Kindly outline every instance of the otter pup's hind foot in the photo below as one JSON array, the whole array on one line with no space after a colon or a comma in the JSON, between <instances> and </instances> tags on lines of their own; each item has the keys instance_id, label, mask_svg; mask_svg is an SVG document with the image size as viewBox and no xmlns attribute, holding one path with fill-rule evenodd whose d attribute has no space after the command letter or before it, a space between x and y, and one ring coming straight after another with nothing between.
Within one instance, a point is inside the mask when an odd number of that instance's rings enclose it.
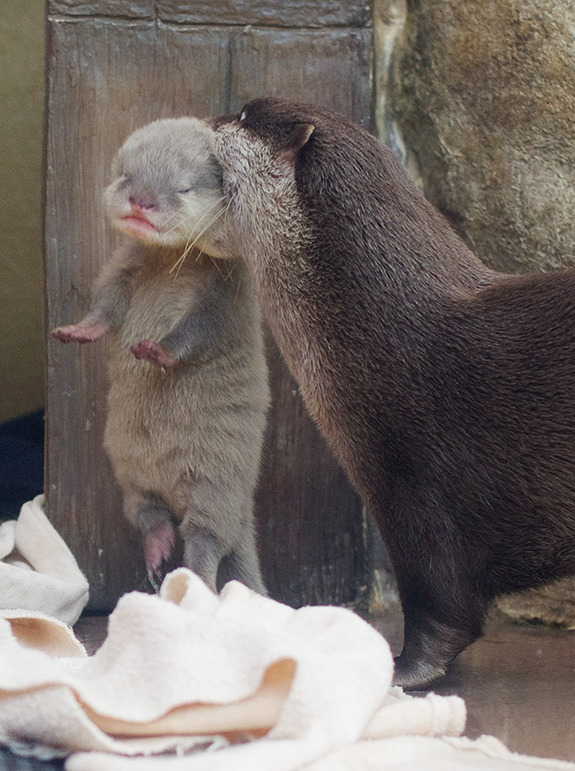
<instances>
[{"instance_id":1,"label":"otter pup's hind foot","mask_svg":"<svg viewBox=\"0 0 575 771\"><path fill-rule=\"evenodd\" d=\"M171 558L176 539L171 510L162 497L154 492L127 485L123 488L124 496L124 512L127 519L140 530L146 567L149 576L156 575L160 577L160 567ZM155 581L151 580L153 587Z\"/></svg>"},{"instance_id":2,"label":"otter pup's hind foot","mask_svg":"<svg viewBox=\"0 0 575 771\"><path fill-rule=\"evenodd\" d=\"M232 580L239 581L255 592L267 597L267 591L263 581L258 560L254 535L251 529L247 528L245 536L239 544L227 555L223 559L220 566L219 579L222 585Z\"/></svg>"},{"instance_id":3,"label":"otter pup's hind foot","mask_svg":"<svg viewBox=\"0 0 575 771\"><path fill-rule=\"evenodd\" d=\"M191 532L183 532L184 542L184 565L198 575L213 591L217 593L217 576L220 562L225 553L225 549L221 541L213 534L199 528Z\"/></svg>"},{"instance_id":4,"label":"otter pup's hind foot","mask_svg":"<svg viewBox=\"0 0 575 771\"><path fill-rule=\"evenodd\" d=\"M175 544L175 533L173 525L169 522L162 522L152 527L145 532L143 536L143 544L146 568L149 574L159 575L161 566L170 560Z\"/></svg>"}]
</instances>

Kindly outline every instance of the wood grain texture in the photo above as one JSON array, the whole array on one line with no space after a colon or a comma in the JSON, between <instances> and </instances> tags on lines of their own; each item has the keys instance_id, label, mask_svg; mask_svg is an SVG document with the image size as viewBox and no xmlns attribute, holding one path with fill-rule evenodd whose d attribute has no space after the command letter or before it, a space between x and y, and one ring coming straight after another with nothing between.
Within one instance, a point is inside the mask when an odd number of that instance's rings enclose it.
<instances>
[{"instance_id":1,"label":"wood grain texture","mask_svg":"<svg viewBox=\"0 0 575 771\"><path fill-rule=\"evenodd\" d=\"M155 118L184 114L205 115L224 113L259 95L274 94L330 106L368 126L370 118L370 31L361 29L295 30L206 25L189 27L116 19L60 18L49 21L47 173L46 186L46 297L47 329L79 320L87 308L92 283L114 242L105 224L101 193L107 182L110 160L128 133ZM361 506L303 408L299 395L273 343L269 345L273 402L258 499L259 539L265 577L272 596L295 605L313 602L355 603L366 593L367 555ZM68 347L48 338L47 455L46 486L48 514L73 551L91 583L91 609L110 609L123 592L146 585L138 536L122 518L120 494L102 445L106 398L105 343Z\"/></svg>"},{"instance_id":2,"label":"wood grain texture","mask_svg":"<svg viewBox=\"0 0 575 771\"><path fill-rule=\"evenodd\" d=\"M221 0L216 4L211 0L159 0L157 7L159 17L166 21L195 24L230 24L239 25L250 24L267 26L317 28L335 26L355 26L360 27L369 25L371 20L370 3L360 0L275 0Z\"/></svg>"},{"instance_id":3,"label":"wood grain texture","mask_svg":"<svg viewBox=\"0 0 575 771\"><path fill-rule=\"evenodd\" d=\"M272 30L254 27L237 32L232 38L230 108L239 110L243 104L256 96L263 95L315 103L335 110L367 127L370 121L371 84L370 31L357 29L313 30Z\"/></svg>"},{"instance_id":4,"label":"wood grain texture","mask_svg":"<svg viewBox=\"0 0 575 771\"><path fill-rule=\"evenodd\" d=\"M297 385L290 375L275 345L269 339L268 357L273 398L257 499L260 550L263 574L273 597L294 606L328 603L355 605L366 597L368 588L368 566L361 505L306 412Z\"/></svg>"},{"instance_id":5,"label":"wood grain texture","mask_svg":"<svg viewBox=\"0 0 575 771\"><path fill-rule=\"evenodd\" d=\"M48 0L48 12L52 15L87 16L115 16L139 19L146 18L153 19L155 15L155 0Z\"/></svg>"}]
</instances>

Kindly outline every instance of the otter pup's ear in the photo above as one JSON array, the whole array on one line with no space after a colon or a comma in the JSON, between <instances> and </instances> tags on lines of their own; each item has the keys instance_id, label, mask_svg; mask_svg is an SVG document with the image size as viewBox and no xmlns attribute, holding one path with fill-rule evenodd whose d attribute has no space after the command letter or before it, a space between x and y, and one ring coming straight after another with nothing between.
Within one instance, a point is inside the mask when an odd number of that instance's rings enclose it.
<instances>
[{"instance_id":1,"label":"otter pup's ear","mask_svg":"<svg viewBox=\"0 0 575 771\"><path fill-rule=\"evenodd\" d=\"M293 163L299 151L308 141L315 129L314 124L303 123L299 123L294 125L292 129L283 142L278 155L280 159Z\"/></svg>"}]
</instances>

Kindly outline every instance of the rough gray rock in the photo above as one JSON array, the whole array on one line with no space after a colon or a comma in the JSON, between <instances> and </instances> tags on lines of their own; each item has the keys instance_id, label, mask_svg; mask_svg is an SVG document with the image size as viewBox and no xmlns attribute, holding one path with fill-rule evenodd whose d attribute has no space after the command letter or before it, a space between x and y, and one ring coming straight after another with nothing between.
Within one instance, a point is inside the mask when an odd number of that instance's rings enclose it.
<instances>
[{"instance_id":1,"label":"rough gray rock","mask_svg":"<svg viewBox=\"0 0 575 771\"><path fill-rule=\"evenodd\" d=\"M575 7L570 0L490 0L484 3L461 0L407 0L407 20L396 52L392 108L407 145L417 158L427 196L445 213L462 236L488 264L503 271L547 270L575 263Z\"/></svg>"}]
</instances>

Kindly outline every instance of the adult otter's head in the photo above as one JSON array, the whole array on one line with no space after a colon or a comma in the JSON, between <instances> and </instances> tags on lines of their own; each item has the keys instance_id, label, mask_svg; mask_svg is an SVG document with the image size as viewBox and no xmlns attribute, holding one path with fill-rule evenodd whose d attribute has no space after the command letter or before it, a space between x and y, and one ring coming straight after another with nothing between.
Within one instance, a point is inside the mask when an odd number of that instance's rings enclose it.
<instances>
[{"instance_id":1,"label":"adult otter's head","mask_svg":"<svg viewBox=\"0 0 575 771\"><path fill-rule=\"evenodd\" d=\"M420 286L429 274L435 277L432 289L440 282L451 285L482 282L485 269L416 187L392 152L364 129L338 114L319 107L267 98L251 101L238 114L214 119L214 152L223 170L223 188L230 210L230 238L234 239L239 254L251 265L275 262L278 270L296 261L308 273L322 266L324 271L334 274L342 271L381 275L400 292L404 292L407 275L412 286ZM273 254L287 256L281 262Z\"/></svg>"},{"instance_id":2,"label":"adult otter's head","mask_svg":"<svg viewBox=\"0 0 575 771\"><path fill-rule=\"evenodd\" d=\"M214 121L217 134L216 146L218 154L229 171L253 173L254 165L262 172L281 178L287 171L287 164L293 164L299 152L313 134L315 127L309 116L314 110L313 106L292 104L269 98L255 100L247 104L240 113L219 118ZM246 137L246 143L242 145L241 136Z\"/></svg>"},{"instance_id":3,"label":"adult otter's head","mask_svg":"<svg viewBox=\"0 0 575 771\"><path fill-rule=\"evenodd\" d=\"M205 124L196 118L161 119L142 127L130 135L118 152L112 164L113 181L105 192L105 201L108 215L114 227L134 238L152 245L175 247L192 244L196 239L200 248L202 241L224 211L220 168L212 152L213 131Z\"/></svg>"},{"instance_id":4,"label":"adult otter's head","mask_svg":"<svg viewBox=\"0 0 575 771\"><path fill-rule=\"evenodd\" d=\"M250 205L262 206L267 202L271 226L275 228L294 207L301 209L315 231L329 229L331 238L341 231L342 243L356 236L364 242L364 229L382 220L382 212L400 197L409 205L413 196L413 188L400 164L390 151L364 129L334 112L313 105L293 103L267 98L251 101L236 115L222 117L215 120L214 152L223 169L224 191L237 224L244 225L251 219L253 224L251 236L256 236L267 223L250 216Z\"/></svg>"},{"instance_id":5,"label":"adult otter's head","mask_svg":"<svg viewBox=\"0 0 575 771\"><path fill-rule=\"evenodd\" d=\"M236 245L240 253L250 262L253 251L277 249L278 244L301 239L304 214L296 181L297 169L307 148L312 148L316 128L310 117L314 110L311 106L292 104L273 99L260 99L249 103L239 113L214 119L214 152L223 170L223 187L229 207Z\"/></svg>"}]
</instances>

